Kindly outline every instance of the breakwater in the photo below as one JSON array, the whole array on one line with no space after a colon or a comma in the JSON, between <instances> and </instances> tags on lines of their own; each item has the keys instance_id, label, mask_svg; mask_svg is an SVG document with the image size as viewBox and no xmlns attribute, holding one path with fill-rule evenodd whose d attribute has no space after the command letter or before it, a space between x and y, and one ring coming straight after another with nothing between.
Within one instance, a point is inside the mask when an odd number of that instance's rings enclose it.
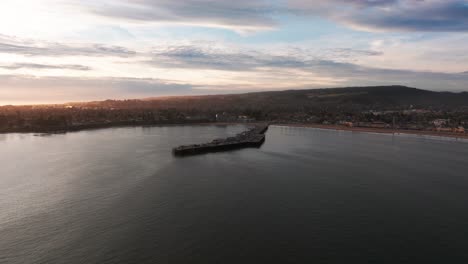
<instances>
[{"instance_id":1,"label":"breakwater","mask_svg":"<svg viewBox=\"0 0 468 264\"><path fill-rule=\"evenodd\" d=\"M173 154L177 156L194 155L212 152L217 152L249 147L260 147L264 143L265 139L265 133L268 129L269 125L265 124L263 125L258 125L244 132L240 133L233 137L229 137L224 139L216 139L208 143L200 144L185 145L177 147L173 149Z\"/></svg>"}]
</instances>

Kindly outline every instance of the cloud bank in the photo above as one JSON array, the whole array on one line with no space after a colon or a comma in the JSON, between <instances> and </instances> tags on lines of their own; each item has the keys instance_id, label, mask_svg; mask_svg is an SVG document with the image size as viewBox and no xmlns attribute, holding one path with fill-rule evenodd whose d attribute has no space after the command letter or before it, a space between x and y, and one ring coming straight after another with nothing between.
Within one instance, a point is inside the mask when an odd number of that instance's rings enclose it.
<instances>
[{"instance_id":1,"label":"cloud bank","mask_svg":"<svg viewBox=\"0 0 468 264\"><path fill-rule=\"evenodd\" d=\"M339 22L357 29L383 31L420 31L424 32L428 31L441 32L464 32L468 31L468 1L464 0L353 0L330 0L326 1L314 0L288 0L290 6L297 14L322 16L335 21Z\"/></svg>"},{"instance_id":2,"label":"cloud bank","mask_svg":"<svg viewBox=\"0 0 468 264\"><path fill-rule=\"evenodd\" d=\"M165 80L146 78L129 78L107 77L97 78L75 77L40 77L25 75L0 75L0 105L9 104L50 103L60 103L72 101L95 100L140 98L158 95L175 95L190 94L192 91L192 86L188 84L180 84Z\"/></svg>"},{"instance_id":3,"label":"cloud bank","mask_svg":"<svg viewBox=\"0 0 468 264\"><path fill-rule=\"evenodd\" d=\"M315 0L285 0L281 1L255 0L240 0L236 1L220 0L185 0L181 1L165 0L106 0L100 1L80 0L61 0L69 5L71 4L95 15L111 19L124 20L139 23L160 23L177 24L224 28L229 28L239 32L246 31L254 31L277 28L280 23L278 17L289 15L309 16L322 17L358 29L376 31L409 31L460 32L468 31L468 1L464 0Z\"/></svg>"}]
</instances>

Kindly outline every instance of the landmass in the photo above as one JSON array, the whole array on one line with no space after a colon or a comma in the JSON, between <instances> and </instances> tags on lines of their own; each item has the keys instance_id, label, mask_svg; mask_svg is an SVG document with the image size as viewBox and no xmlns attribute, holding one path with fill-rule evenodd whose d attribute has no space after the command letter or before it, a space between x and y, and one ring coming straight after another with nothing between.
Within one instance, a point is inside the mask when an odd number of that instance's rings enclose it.
<instances>
[{"instance_id":1,"label":"landmass","mask_svg":"<svg viewBox=\"0 0 468 264\"><path fill-rule=\"evenodd\" d=\"M376 86L374 87L360 87L296 90L220 95L166 97L126 100L110 100L90 102L73 102L64 104L44 105L0 106L0 133L56 133L89 129L122 126L144 126L186 124L214 124L267 122L273 124L281 124L356 131L384 133L403 133L447 136L465 138L468 127L468 92L436 92L402 86Z\"/></svg>"}]
</instances>

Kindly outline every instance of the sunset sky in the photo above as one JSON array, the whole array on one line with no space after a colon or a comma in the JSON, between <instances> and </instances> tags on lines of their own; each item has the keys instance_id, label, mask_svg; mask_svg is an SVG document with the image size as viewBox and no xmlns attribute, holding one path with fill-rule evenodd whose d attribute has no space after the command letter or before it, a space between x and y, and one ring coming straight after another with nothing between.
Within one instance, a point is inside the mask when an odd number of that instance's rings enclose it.
<instances>
[{"instance_id":1,"label":"sunset sky","mask_svg":"<svg viewBox=\"0 0 468 264\"><path fill-rule=\"evenodd\" d=\"M73 0L0 0L0 104L52 103L109 99L139 98L157 96L228 93L253 91L397 84L438 91L468 91L468 1L460 0L263 0Z\"/></svg>"}]
</instances>

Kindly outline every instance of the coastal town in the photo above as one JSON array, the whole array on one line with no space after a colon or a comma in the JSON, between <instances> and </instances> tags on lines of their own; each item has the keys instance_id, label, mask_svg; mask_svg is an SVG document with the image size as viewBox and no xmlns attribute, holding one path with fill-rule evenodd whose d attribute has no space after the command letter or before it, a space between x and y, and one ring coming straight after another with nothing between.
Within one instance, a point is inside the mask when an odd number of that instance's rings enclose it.
<instances>
[{"instance_id":1,"label":"coastal town","mask_svg":"<svg viewBox=\"0 0 468 264\"><path fill-rule=\"evenodd\" d=\"M175 109L122 109L94 107L50 106L32 107L0 107L0 132L46 132L67 131L114 126L143 125L178 124L213 123L239 123L266 122L274 124L301 124L335 126L353 128L390 129L465 134L468 129L468 113L460 112L452 112L434 111L422 109L413 109L389 111L366 111L354 113L350 112L328 112L324 111L317 113L298 112L294 113L280 113L276 112L264 113L260 111L253 113L248 111L240 112L212 112L182 111Z\"/></svg>"}]
</instances>

